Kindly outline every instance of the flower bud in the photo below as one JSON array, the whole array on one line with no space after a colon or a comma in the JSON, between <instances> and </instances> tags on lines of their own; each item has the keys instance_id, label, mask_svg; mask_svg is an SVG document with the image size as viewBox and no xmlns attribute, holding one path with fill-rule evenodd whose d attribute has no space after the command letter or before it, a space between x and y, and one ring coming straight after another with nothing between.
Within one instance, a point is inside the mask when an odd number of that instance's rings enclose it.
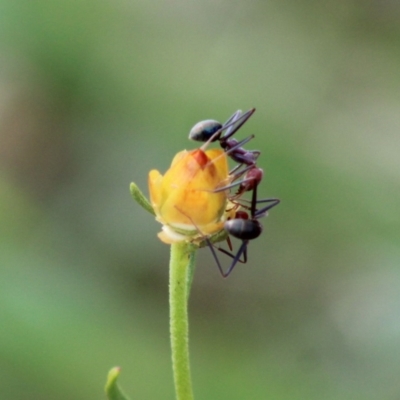
<instances>
[{"instance_id":1,"label":"flower bud","mask_svg":"<svg viewBox=\"0 0 400 400\"><path fill-rule=\"evenodd\" d=\"M194 241L203 237L201 235L210 235L222 230L227 216L226 210L228 201L228 191L213 192L219 187L225 186L229 180L229 174L228 165L225 153L220 149L210 149L206 151L197 149L190 151L181 151L174 158L169 169L163 176L156 169L149 172L149 180L150 201L156 214L156 220L163 224L162 232L158 235L162 241L169 244L181 241Z\"/></svg>"}]
</instances>

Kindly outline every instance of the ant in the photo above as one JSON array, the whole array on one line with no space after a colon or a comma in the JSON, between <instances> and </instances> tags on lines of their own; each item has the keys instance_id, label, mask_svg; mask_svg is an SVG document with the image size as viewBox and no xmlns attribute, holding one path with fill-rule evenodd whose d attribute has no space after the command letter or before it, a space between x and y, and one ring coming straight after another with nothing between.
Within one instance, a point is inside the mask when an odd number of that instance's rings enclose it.
<instances>
[{"instance_id":1,"label":"ant","mask_svg":"<svg viewBox=\"0 0 400 400\"><path fill-rule=\"evenodd\" d=\"M267 216L269 210L279 204L281 200L274 198L272 198L257 200L257 189L258 183L254 183L252 189L252 197L250 207L237 203L235 203L245 208L249 209L249 213L245 211L240 210L235 213L235 218L227 220L224 224L224 228L228 234L242 241L242 243L236 254L234 254L222 248L214 246L208 237L204 238L211 251L221 274L224 278L228 277L238 262L245 263L247 262L247 248L249 241L258 238L262 231L262 226L258 219ZM233 259L231 264L225 273L216 254L214 247ZM257 205L263 203L269 203L268 205L260 209L256 209ZM231 251L232 247L228 235L228 245ZM243 259L240 258L243 254Z\"/></svg>"},{"instance_id":2,"label":"ant","mask_svg":"<svg viewBox=\"0 0 400 400\"><path fill-rule=\"evenodd\" d=\"M239 164L230 171L230 184L216 189L214 192L224 191L238 186L237 192L229 198L234 207L242 207L249 211L237 210L234 218L227 220L224 224L224 228L228 235L227 240L229 248L232 252L232 246L229 235L243 241L236 254L219 247L213 245L208 237L204 237L207 244L210 248L222 277L228 277L238 262L247 263L247 248L249 241L258 238L262 231L262 225L258 220L267 215L269 210L279 204L281 200L273 198L257 200L257 188L263 177L263 170L255 165L260 152L256 150L249 151L241 147L255 136L254 134L241 141L231 138L250 117L255 111L255 107L244 113L240 110L236 111L223 125L214 120L206 120L198 123L190 130L189 139L208 143L218 141L224 152ZM233 259L228 269L224 271L215 252L215 248ZM252 190L251 206L242 204L243 200L238 200L242 194ZM269 203L264 207L257 210L257 204ZM244 179L238 181L243 175ZM225 130L225 134L221 134Z\"/></svg>"},{"instance_id":3,"label":"ant","mask_svg":"<svg viewBox=\"0 0 400 400\"><path fill-rule=\"evenodd\" d=\"M241 110L236 111L223 125L217 121L213 120L205 120L198 123L192 128L189 134L189 139L204 142L213 142L219 140L220 145L231 158L240 164L233 170L235 171L243 165L250 166L255 164L260 152L255 150L248 151L241 147L243 145L252 139L255 135L252 135L240 142L235 139L231 138L252 115L257 109L253 108L243 114ZM224 135L221 134L225 129L226 131Z\"/></svg>"}]
</instances>

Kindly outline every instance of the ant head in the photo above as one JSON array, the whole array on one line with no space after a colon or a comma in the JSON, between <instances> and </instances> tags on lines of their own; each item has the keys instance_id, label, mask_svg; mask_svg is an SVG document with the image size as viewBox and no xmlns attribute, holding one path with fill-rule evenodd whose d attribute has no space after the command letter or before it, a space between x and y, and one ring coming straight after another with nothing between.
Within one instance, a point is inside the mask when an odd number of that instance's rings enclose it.
<instances>
[{"instance_id":1,"label":"ant head","mask_svg":"<svg viewBox=\"0 0 400 400\"><path fill-rule=\"evenodd\" d=\"M213 142L219 139L220 134L214 137L212 136L224 126L216 120L205 120L199 122L195 125L194 125L189 134L189 139L197 141L206 142L212 137L211 141Z\"/></svg>"}]
</instances>

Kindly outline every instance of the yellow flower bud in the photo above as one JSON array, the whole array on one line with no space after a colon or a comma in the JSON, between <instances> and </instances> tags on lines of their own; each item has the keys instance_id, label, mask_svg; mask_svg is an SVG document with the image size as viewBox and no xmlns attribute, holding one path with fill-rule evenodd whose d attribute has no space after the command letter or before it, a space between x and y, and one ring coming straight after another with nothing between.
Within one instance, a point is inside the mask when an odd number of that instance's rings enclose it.
<instances>
[{"instance_id":1,"label":"yellow flower bud","mask_svg":"<svg viewBox=\"0 0 400 400\"><path fill-rule=\"evenodd\" d=\"M205 151L199 149L189 151L181 151L175 156L169 169L163 177L157 169L149 172L149 182L150 200L158 221L164 226L158 236L164 242L170 244L185 240L192 241L201 238L202 234L210 235L222 230L227 216L228 191L213 192L219 187L225 186L229 181L228 163L224 151L220 149L212 149Z\"/></svg>"}]
</instances>

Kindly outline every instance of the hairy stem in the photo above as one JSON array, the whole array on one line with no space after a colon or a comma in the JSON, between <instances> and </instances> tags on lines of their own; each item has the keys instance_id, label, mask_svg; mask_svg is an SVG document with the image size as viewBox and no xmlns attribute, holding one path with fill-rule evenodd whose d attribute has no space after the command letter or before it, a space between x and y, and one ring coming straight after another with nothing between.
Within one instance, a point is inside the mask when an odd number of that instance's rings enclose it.
<instances>
[{"instance_id":1,"label":"hairy stem","mask_svg":"<svg viewBox=\"0 0 400 400\"><path fill-rule=\"evenodd\" d=\"M171 245L170 274L169 294L170 312L170 331L173 369L175 387L177 400L193 400L193 395L190 372L188 337L188 299L194 264L195 250L193 246L184 242Z\"/></svg>"}]
</instances>

